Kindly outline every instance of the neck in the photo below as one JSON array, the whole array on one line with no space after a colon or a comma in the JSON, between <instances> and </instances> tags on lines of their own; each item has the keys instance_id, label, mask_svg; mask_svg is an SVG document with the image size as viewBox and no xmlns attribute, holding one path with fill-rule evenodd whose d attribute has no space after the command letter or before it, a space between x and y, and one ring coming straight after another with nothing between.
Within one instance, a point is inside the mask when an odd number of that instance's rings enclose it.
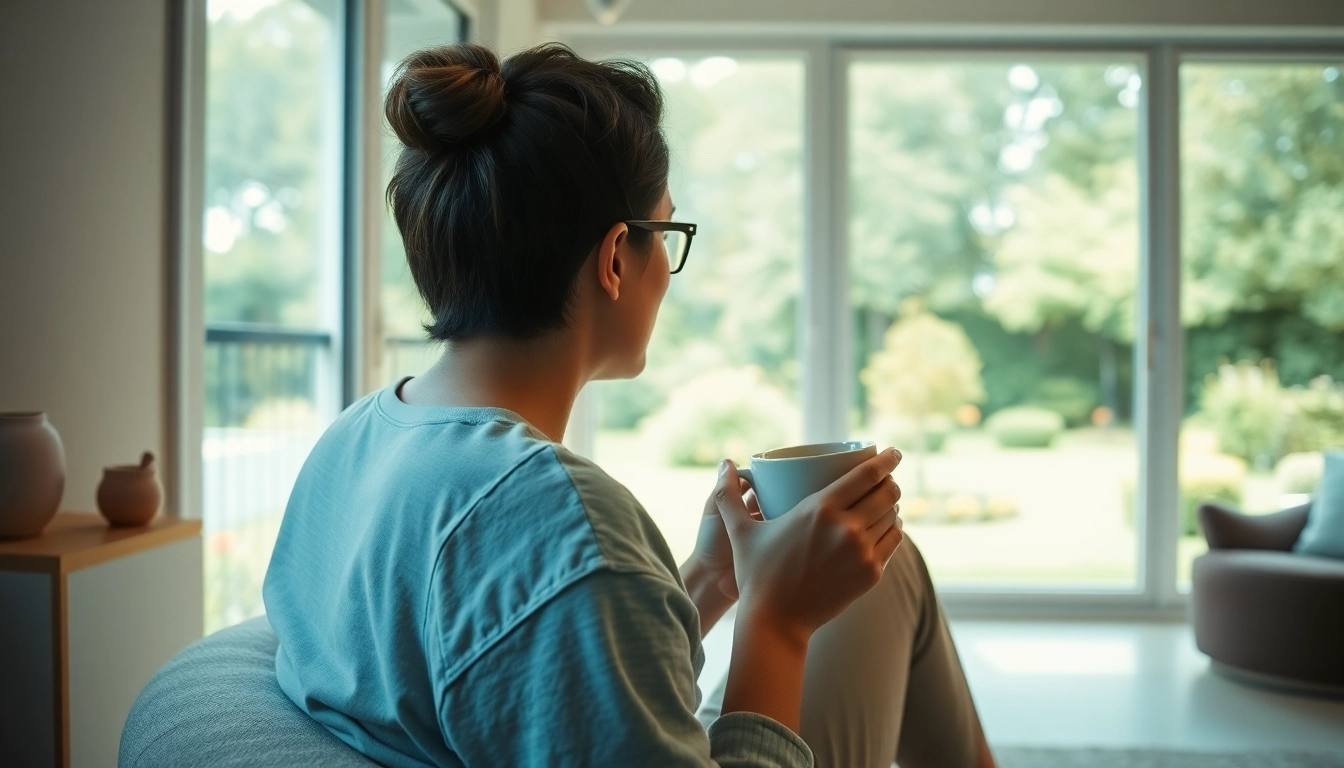
<instances>
[{"instance_id":1,"label":"neck","mask_svg":"<svg viewBox=\"0 0 1344 768\"><path fill-rule=\"evenodd\" d=\"M450 342L439 360L423 375L407 382L400 395L410 405L506 408L516 413L555 442L562 441L568 420L579 391L587 380L586 351L573 333L559 332L535 340L523 341L489 338Z\"/></svg>"}]
</instances>

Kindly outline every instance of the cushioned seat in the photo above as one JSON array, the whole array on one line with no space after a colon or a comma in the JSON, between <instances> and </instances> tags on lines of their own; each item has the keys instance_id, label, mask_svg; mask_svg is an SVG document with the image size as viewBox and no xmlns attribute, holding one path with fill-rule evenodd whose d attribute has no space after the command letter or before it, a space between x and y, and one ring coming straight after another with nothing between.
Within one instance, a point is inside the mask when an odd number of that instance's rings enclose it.
<instances>
[{"instance_id":1,"label":"cushioned seat","mask_svg":"<svg viewBox=\"0 0 1344 768\"><path fill-rule=\"evenodd\" d=\"M1306 506L1267 516L1244 516L1212 504L1200 509L1200 517L1211 551L1195 559L1192 574L1192 613L1197 647L1235 677L1277 686L1330 694L1344 694L1344 607L1344 561L1289 552L1306 520Z\"/></svg>"},{"instance_id":2,"label":"cushioned seat","mask_svg":"<svg viewBox=\"0 0 1344 768\"><path fill-rule=\"evenodd\" d=\"M350 748L292 704L279 687L273 670L278 642L265 618L257 618L218 632L183 650L152 678L135 703L122 733L119 761L120 768L163 768L233 766L324 766L334 768L364 768L377 765Z\"/></svg>"}]
</instances>

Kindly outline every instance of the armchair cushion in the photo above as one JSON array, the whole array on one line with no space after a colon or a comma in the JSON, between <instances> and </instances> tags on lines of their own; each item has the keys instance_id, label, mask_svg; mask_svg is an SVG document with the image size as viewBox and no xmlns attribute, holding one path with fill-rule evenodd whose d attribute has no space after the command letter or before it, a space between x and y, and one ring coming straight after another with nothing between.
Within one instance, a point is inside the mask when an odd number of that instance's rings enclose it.
<instances>
[{"instance_id":1,"label":"armchair cushion","mask_svg":"<svg viewBox=\"0 0 1344 768\"><path fill-rule=\"evenodd\" d=\"M1324 469L1320 483L1314 496L1306 525L1293 548L1294 552L1338 558L1344 558L1344 451L1333 450L1325 452Z\"/></svg>"},{"instance_id":2,"label":"armchair cushion","mask_svg":"<svg viewBox=\"0 0 1344 768\"><path fill-rule=\"evenodd\" d=\"M1246 515L1217 503L1204 503L1198 510L1199 522L1211 550L1234 550L1238 549L1290 551L1298 540L1307 521L1310 504L1305 504L1268 515Z\"/></svg>"},{"instance_id":3,"label":"armchair cushion","mask_svg":"<svg viewBox=\"0 0 1344 768\"><path fill-rule=\"evenodd\" d=\"M118 765L122 768L277 768L293 766L321 766L325 768L370 768L377 765L349 747L292 703L275 681L275 658L278 642L265 617L259 617L210 635L179 653L152 678L133 706L122 733Z\"/></svg>"}]
</instances>

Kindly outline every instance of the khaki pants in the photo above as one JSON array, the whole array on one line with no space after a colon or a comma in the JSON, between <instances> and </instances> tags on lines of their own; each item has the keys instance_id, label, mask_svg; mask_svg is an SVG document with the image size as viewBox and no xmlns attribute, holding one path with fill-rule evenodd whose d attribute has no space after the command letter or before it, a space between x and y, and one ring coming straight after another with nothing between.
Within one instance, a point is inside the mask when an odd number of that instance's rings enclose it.
<instances>
[{"instance_id":1,"label":"khaki pants","mask_svg":"<svg viewBox=\"0 0 1344 768\"><path fill-rule=\"evenodd\" d=\"M903 768L970 768L976 764L979 723L962 668L923 558L908 537L899 547L879 584L812 637L807 658L800 734L813 750L819 768L890 768L893 759ZM696 715L707 725L720 715L726 678L713 687Z\"/></svg>"}]
</instances>

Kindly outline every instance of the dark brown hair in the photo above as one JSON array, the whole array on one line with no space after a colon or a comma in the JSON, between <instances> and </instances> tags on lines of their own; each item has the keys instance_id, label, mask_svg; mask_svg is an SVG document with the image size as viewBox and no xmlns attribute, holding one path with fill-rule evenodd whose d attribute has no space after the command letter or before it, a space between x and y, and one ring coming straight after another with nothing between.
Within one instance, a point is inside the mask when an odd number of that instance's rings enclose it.
<instances>
[{"instance_id":1,"label":"dark brown hair","mask_svg":"<svg viewBox=\"0 0 1344 768\"><path fill-rule=\"evenodd\" d=\"M638 62L589 62L559 43L537 46L500 61L490 49L471 43L429 48L407 58L395 72L385 103L386 118L404 146L386 194L404 242L410 272L434 319L425 328L434 339L447 340L492 335L524 339L564 326L578 268L611 226L623 220L648 218L662 196L668 177L668 148L660 127L663 97L651 72ZM651 234L632 227L630 236L637 247L651 241Z\"/></svg>"}]
</instances>

